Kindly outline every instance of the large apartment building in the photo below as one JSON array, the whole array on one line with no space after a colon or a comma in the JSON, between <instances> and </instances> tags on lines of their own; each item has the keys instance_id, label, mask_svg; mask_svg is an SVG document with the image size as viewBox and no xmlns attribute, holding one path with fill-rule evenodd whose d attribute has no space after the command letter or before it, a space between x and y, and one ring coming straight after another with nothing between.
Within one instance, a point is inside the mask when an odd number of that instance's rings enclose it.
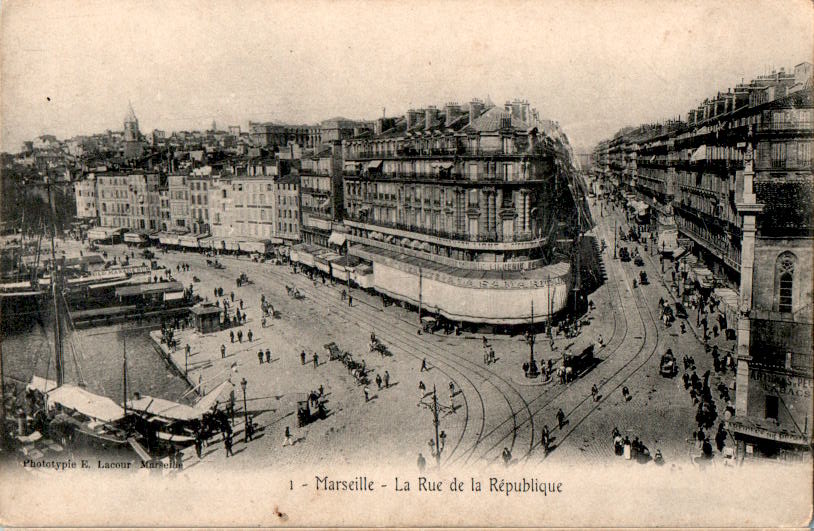
<instances>
[{"instance_id":1,"label":"large apartment building","mask_svg":"<svg viewBox=\"0 0 814 531\"><path fill-rule=\"evenodd\" d=\"M673 219L680 235L691 243L692 250L715 272L720 284L730 284L738 290L738 365L736 415L728 425L739 442L740 455L781 454L811 445L812 404L812 247L814 240L812 217L812 142L814 138L814 106L812 102L812 63L803 63L790 70L765 75L710 98L688 112L686 119L625 129L597 146L593 159L594 175L604 188L635 193L663 218Z\"/></svg>"},{"instance_id":2,"label":"large apartment building","mask_svg":"<svg viewBox=\"0 0 814 531\"><path fill-rule=\"evenodd\" d=\"M349 253L373 264L373 289L456 321L505 325L528 323L534 306L534 315L543 318L565 308L573 278L569 260L557 251L556 240L575 236L580 216L574 199L570 147L555 123L539 119L527 102L513 101L500 108L474 99L466 109L452 102L440 110L434 107L408 111L403 117L378 119L373 131L344 142L344 224L348 232Z\"/></svg>"}]
</instances>

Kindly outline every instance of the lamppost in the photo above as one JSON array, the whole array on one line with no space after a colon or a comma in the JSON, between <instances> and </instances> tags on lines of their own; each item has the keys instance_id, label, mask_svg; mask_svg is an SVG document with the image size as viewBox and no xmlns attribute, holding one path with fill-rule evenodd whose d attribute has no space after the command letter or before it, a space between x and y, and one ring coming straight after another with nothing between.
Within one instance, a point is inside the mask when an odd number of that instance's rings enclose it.
<instances>
[{"instance_id":1,"label":"lamppost","mask_svg":"<svg viewBox=\"0 0 814 531\"><path fill-rule=\"evenodd\" d=\"M528 364L528 368L525 373L527 378L535 378L539 376L539 371L534 356L534 346L536 339L536 337L533 331L534 319L534 311L533 300L531 303L531 321L530 326L527 332L527 336L526 340L530 347L530 358Z\"/></svg>"},{"instance_id":2,"label":"lamppost","mask_svg":"<svg viewBox=\"0 0 814 531\"><path fill-rule=\"evenodd\" d=\"M244 430L248 425L248 413L247 408L246 393L247 381L244 376L240 382L243 393L244 411Z\"/></svg>"}]
</instances>

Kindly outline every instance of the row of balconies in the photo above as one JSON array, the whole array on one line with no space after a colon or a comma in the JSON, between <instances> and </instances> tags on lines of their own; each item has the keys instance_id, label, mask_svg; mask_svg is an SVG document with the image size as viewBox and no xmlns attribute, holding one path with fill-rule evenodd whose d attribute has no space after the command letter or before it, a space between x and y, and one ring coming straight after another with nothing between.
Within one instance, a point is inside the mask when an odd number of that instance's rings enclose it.
<instances>
[{"instance_id":1,"label":"row of balconies","mask_svg":"<svg viewBox=\"0 0 814 531\"><path fill-rule=\"evenodd\" d=\"M389 173L360 175L355 172L349 171L345 171L343 175L347 178L356 179L363 181L368 180L402 182L435 182L442 183L446 182L453 183L471 182L492 183L529 182L538 181L542 179L523 179L513 174L510 179L508 176L489 176L479 173L475 176L460 174L451 172L449 173L444 172L424 174L418 173Z\"/></svg>"},{"instance_id":2,"label":"row of balconies","mask_svg":"<svg viewBox=\"0 0 814 531\"><path fill-rule=\"evenodd\" d=\"M351 227L355 223L366 229L375 230L379 227L385 227L413 233L419 233L428 237L431 242L440 245L458 248L464 248L496 251L518 249L529 249L545 242L547 238L536 238L530 233L515 233L511 240L504 240L502 233L498 230L496 234L486 235L487 234L470 235L462 231L449 231L442 229L436 229L426 228L407 223L362 219L357 216L348 215L345 220L350 222ZM411 237L405 233L404 237Z\"/></svg>"}]
</instances>

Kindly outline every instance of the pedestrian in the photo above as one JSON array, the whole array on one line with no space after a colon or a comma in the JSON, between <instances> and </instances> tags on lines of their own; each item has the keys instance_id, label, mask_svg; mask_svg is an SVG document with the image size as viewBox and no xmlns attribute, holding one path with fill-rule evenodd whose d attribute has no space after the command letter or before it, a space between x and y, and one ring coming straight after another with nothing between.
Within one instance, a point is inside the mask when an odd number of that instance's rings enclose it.
<instances>
[{"instance_id":1,"label":"pedestrian","mask_svg":"<svg viewBox=\"0 0 814 531\"><path fill-rule=\"evenodd\" d=\"M424 359L423 357L422 362L420 369L420 372L428 371L427 362L425 357Z\"/></svg>"},{"instance_id":2,"label":"pedestrian","mask_svg":"<svg viewBox=\"0 0 814 531\"><path fill-rule=\"evenodd\" d=\"M239 301L239 305L241 310L244 309L244 304L243 299L240 299Z\"/></svg>"},{"instance_id":3,"label":"pedestrian","mask_svg":"<svg viewBox=\"0 0 814 531\"><path fill-rule=\"evenodd\" d=\"M389 388L390 376L388 371L386 369L384 377L384 384L385 388Z\"/></svg>"},{"instance_id":4,"label":"pedestrian","mask_svg":"<svg viewBox=\"0 0 814 531\"><path fill-rule=\"evenodd\" d=\"M597 401L598 393L598 389L596 385L594 384L591 389L591 393L592 395L593 401Z\"/></svg>"},{"instance_id":5,"label":"pedestrian","mask_svg":"<svg viewBox=\"0 0 814 531\"><path fill-rule=\"evenodd\" d=\"M230 337L231 343L234 343L235 341L235 335L233 330L230 330Z\"/></svg>"},{"instance_id":6,"label":"pedestrian","mask_svg":"<svg viewBox=\"0 0 814 531\"><path fill-rule=\"evenodd\" d=\"M271 363L271 354L270 349L266 349L265 353L266 363L269 364Z\"/></svg>"},{"instance_id":7,"label":"pedestrian","mask_svg":"<svg viewBox=\"0 0 814 531\"><path fill-rule=\"evenodd\" d=\"M421 453L418 454L417 465L418 467L420 472L424 471L426 467L426 461L424 457Z\"/></svg>"},{"instance_id":8,"label":"pedestrian","mask_svg":"<svg viewBox=\"0 0 814 531\"><path fill-rule=\"evenodd\" d=\"M562 410L563 409L558 409L557 414L556 412L556 417L558 424L559 429L563 429L564 423L565 416Z\"/></svg>"},{"instance_id":9,"label":"pedestrian","mask_svg":"<svg viewBox=\"0 0 814 531\"><path fill-rule=\"evenodd\" d=\"M319 364L319 358L317 353L315 352L313 355L313 364L314 368L317 368Z\"/></svg>"},{"instance_id":10,"label":"pedestrian","mask_svg":"<svg viewBox=\"0 0 814 531\"><path fill-rule=\"evenodd\" d=\"M349 294L348 297L348 306L351 307L353 306L353 299L352 295Z\"/></svg>"},{"instance_id":11,"label":"pedestrian","mask_svg":"<svg viewBox=\"0 0 814 531\"><path fill-rule=\"evenodd\" d=\"M262 349L258 351L258 356L259 364L263 364L263 358L264 358Z\"/></svg>"},{"instance_id":12,"label":"pedestrian","mask_svg":"<svg viewBox=\"0 0 814 531\"><path fill-rule=\"evenodd\" d=\"M418 386L421 396L421 398L423 398L426 392L426 387L423 381L420 381Z\"/></svg>"},{"instance_id":13,"label":"pedestrian","mask_svg":"<svg viewBox=\"0 0 814 531\"><path fill-rule=\"evenodd\" d=\"M453 381L451 381L450 380L449 385L450 394L454 394L455 392L455 386Z\"/></svg>"},{"instance_id":14,"label":"pedestrian","mask_svg":"<svg viewBox=\"0 0 814 531\"><path fill-rule=\"evenodd\" d=\"M266 327L266 317L264 316L261 321L261 327L264 328Z\"/></svg>"},{"instance_id":15,"label":"pedestrian","mask_svg":"<svg viewBox=\"0 0 814 531\"><path fill-rule=\"evenodd\" d=\"M290 427L287 426L285 430L285 439L283 444L284 448L286 446L294 445L293 444L291 437Z\"/></svg>"},{"instance_id":16,"label":"pedestrian","mask_svg":"<svg viewBox=\"0 0 814 531\"><path fill-rule=\"evenodd\" d=\"M242 330L238 330L237 335L239 344L240 343L242 343L242 339L243 335Z\"/></svg>"},{"instance_id":17,"label":"pedestrian","mask_svg":"<svg viewBox=\"0 0 814 531\"><path fill-rule=\"evenodd\" d=\"M306 354L304 350L300 352L301 364L302 365L304 365L305 364Z\"/></svg>"},{"instance_id":18,"label":"pedestrian","mask_svg":"<svg viewBox=\"0 0 814 531\"><path fill-rule=\"evenodd\" d=\"M364 388L365 401L368 402L369 400L369 389L366 385Z\"/></svg>"},{"instance_id":19,"label":"pedestrian","mask_svg":"<svg viewBox=\"0 0 814 531\"><path fill-rule=\"evenodd\" d=\"M630 400L630 395L627 386L623 386L622 391L623 397L626 401Z\"/></svg>"},{"instance_id":20,"label":"pedestrian","mask_svg":"<svg viewBox=\"0 0 814 531\"><path fill-rule=\"evenodd\" d=\"M246 421L244 428L244 443L248 443L253 437L254 428L252 420L250 416L247 416Z\"/></svg>"},{"instance_id":21,"label":"pedestrian","mask_svg":"<svg viewBox=\"0 0 814 531\"><path fill-rule=\"evenodd\" d=\"M382 377L378 374L377 373L375 380L377 384L379 390L381 390L382 386Z\"/></svg>"},{"instance_id":22,"label":"pedestrian","mask_svg":"<svg viewBox=\"0 0 814 531\"><path fill-rule=\"evenodd\" d=\"M234 302L235 298L233 290L232 292L230 292L231 303L232 302Z\"/></svg>"},{"instance_id":23,"label":"pedestrian","mask_svg":"<svg viewBox=\"0 0 814 531\"><path fill-rule=\"evenodd\" d=\"M504 460L504 465L508 467L512 457L511 451L506 447L504 447L502 454L503 462Z\"/></svg>"},{"instance_id":24,"label":"pedestrian","mask_svg":"<svg viewBox=\"0 0 814 531\"><path fill-rule=\"evenodd\" d=\"M253 337L253 333L251 329L249 329L248 334L248 341L251 342Z\"/></svg>"},{"instance_id":25,"label":"pedestrian","mask_svg":"<svg viewBox=\"0 0 814 531\"><path fill-rule=\"evenodd\" d=\"M545 453L547 454L549 445L549 429L547 425L544 425L541 435L541 444Z\"/></svg>"},{"instance_id":26,"label":"pedestrian","mask_svg":"<svg viewBox=\"0 0 814 531\"><path fill-rule=\"evenodd\" d=\"M231 434L227 433L224 437L224 445L226 453L226 457L232 456L234 455L232 449L233 443Z\"/></svg>"},{"instance_id":27,"label":"pedestrian","mask_svg":"<svg viewBox=\"0 0 814 531\"><path fill-rule=\"evenodd\" d=\"M196 454L199 459L202 457L202 453L203 445L202 435L198 432L195 436L195 448Z\"/></svg>"},{"instance_id":28,"label":"pedestrian","mask_svg":"<svg viewBox=\"0 0 814 531\"><path fill-rule=\"evenodd\" d=\"M226 356L226 348L224 344L221 345L221 350L222 358L225 358Z\"/></svg>"}]
</instances>

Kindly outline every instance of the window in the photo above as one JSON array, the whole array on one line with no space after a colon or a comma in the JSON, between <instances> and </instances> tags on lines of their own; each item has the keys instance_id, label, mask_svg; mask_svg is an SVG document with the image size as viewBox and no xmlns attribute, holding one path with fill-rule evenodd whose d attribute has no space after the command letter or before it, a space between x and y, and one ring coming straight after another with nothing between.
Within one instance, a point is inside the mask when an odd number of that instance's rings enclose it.
<instances>
[{"instance_id":1,"label":"window","mask_svg":"<svg viewBox=\"0 0 814 531\"><path fill-rule=\"evenodd\" d=\"M778 419L779 405L779 401L778 397L774 396L765 396L765 418L777 420Z\"/></svg>"},{"instance_id":2,"label":"window","mask_svg":"<svg viewBox=\"0 0 814 531\"><path fill-rule=\"evenodd\" d=\"M798 149L797 153L798 165L802 167L807 167L811 165L811 143L806 141L798 143Z\"/></svg>"},{"instance_id":3,"label":"window","mask_svg":"<svg viewBox=\"0 0 814 531\"><path fill-rule=\"evenodd\" d=\"M777 292L776 307L777 311L784 313L788 313L792 312L793 306L793 286L796 258L794 254L789 252L783 252L778 257L776 267L776 288Z\"/></svg>"},{"instance_id":4,"label":"window","mask_svg":"<svg viewBox=\"0 0 814 531\"><path fill-rule=\"evenodd\" d=\"M771 164L772 168L784 168L786 164L786 143L773 143L772 146L771 160Z\"/></svg>"}]
</instances>

